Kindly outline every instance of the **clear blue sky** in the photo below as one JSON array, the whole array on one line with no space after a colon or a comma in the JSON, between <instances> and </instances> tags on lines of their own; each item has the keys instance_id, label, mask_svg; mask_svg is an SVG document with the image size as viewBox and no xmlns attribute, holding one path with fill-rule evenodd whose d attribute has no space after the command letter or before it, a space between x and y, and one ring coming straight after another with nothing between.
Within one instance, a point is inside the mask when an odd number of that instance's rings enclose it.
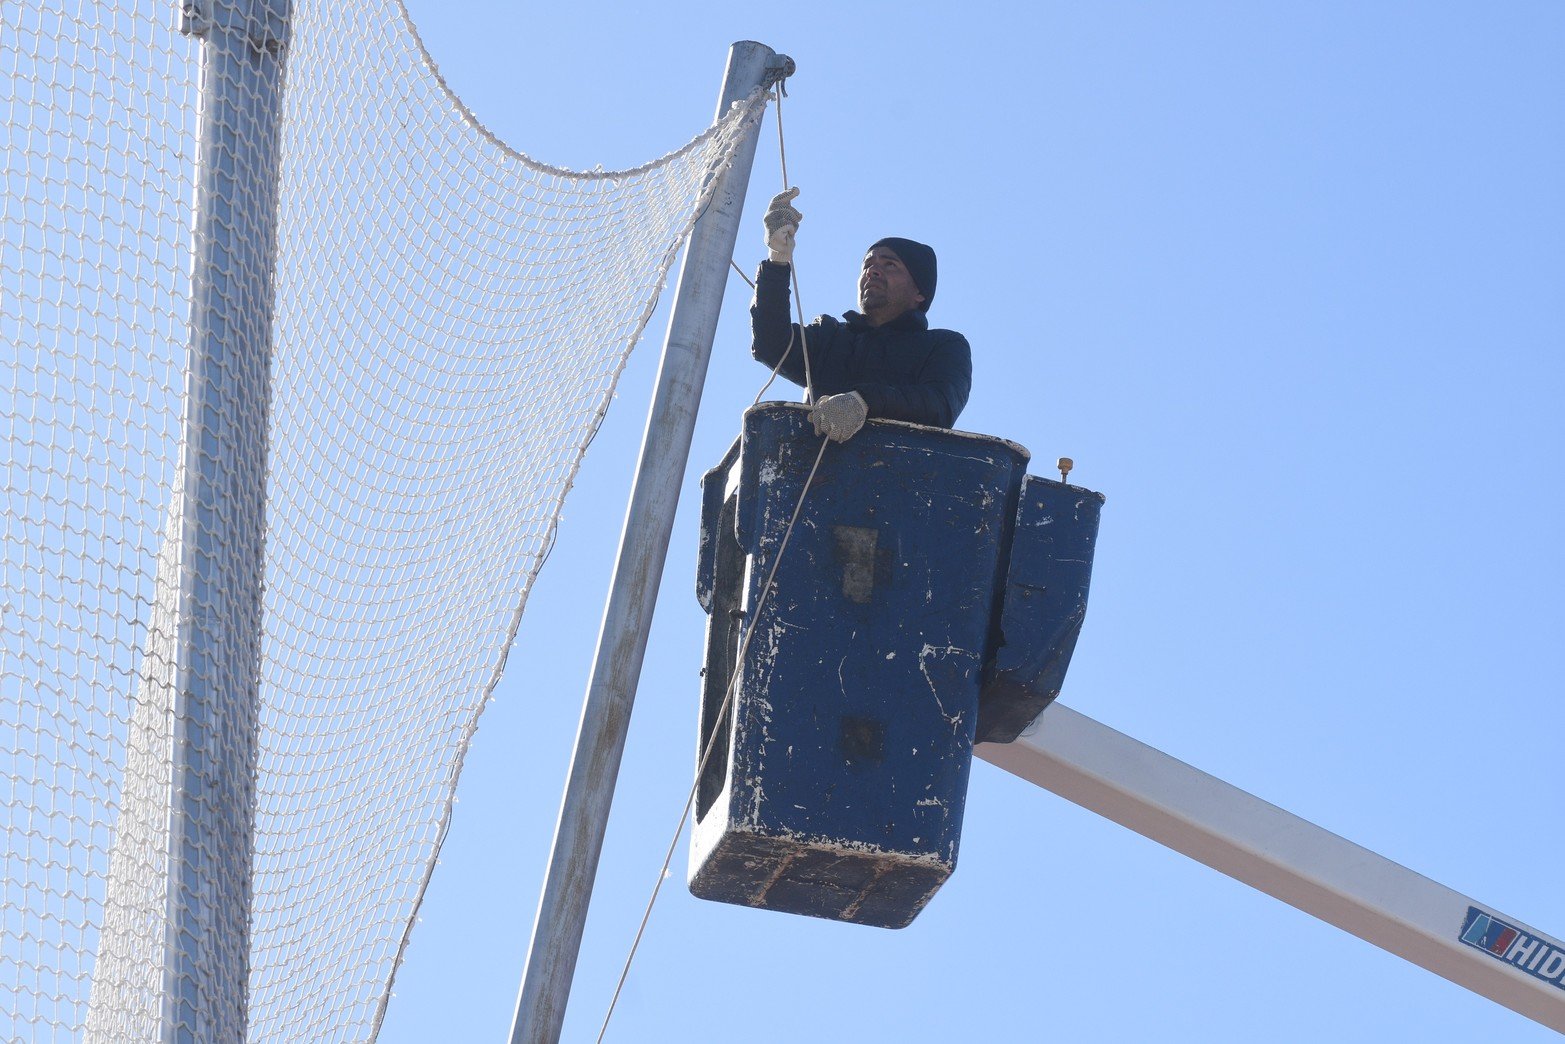
<instances>
[{"instance_id":1,"label":"clear blue sky","mask_svg":"<svg viewBox=\"0 0 1565 1044\"><path fill-rule=\"evenodd\" d=\"M967 333L975 352L975 394L959 425L1029 446L1038 472L1070 454L1076 480L1107 494L1087 627L1062 702L1556 936L1565 935L1561 640L1565 619L1559 455L1565 436L1565 6L1554 3L818 3L533 4L408 0L430 50L453 87L497 135L539 159L576 167L635 165L677 146L709 121L730 42L753 37L798 60L784 109L790 174L802 189L799 276L810 313L847 309L862 248L886 233L922 239L939 250L942 277L932 320ZM1466 1041L1555 1039L1534 1023L984 764L974 768L958 872L911 928L896 933L702 903L683 891L683 842L611 1028L610 1040ZM569 502L558 545L535 590L506 674L469 754L454 825L391 1001L382 1041L502 1041L508 1031L665 319L637 352ZM693 596L696 514L688 497L678 523L566 1026L566 1041L592 1040L673 828L692 772L703 618ZM685 491L726 447L765 373L746 355L746 286L732 278ZM761 257L760 204L780 186L774 125L768 116L738 255L747 270Z\"/></svg>"}]
</instances>

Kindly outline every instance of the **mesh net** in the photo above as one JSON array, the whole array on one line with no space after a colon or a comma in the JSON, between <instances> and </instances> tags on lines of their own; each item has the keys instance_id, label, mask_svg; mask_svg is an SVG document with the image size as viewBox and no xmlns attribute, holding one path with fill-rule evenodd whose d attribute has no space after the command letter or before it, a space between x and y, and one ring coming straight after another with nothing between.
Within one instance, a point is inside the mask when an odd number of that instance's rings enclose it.
<instances>
[{"instance_id":1,"label":"mesh net","mask_svg":"<svg viewBox=\"0 0 1565 1044\"><path fill-rule=\"evenodd\" d=\"M280 0L186 6L186 33L168 0L18 0L0 5L0 343L4 484L0 624L0 1039L360 1040L375 1036L403 947L445 829L463 753L505 657L579 460L706 194L762 111L758 94L679 150L633 171L577 173L542 165L497 142L445 89L398 0L296 1L286 42ZM287 61L280 124L264 104ZM281 166L276 199L247 179Z\"/></svg>"}]
</instances>

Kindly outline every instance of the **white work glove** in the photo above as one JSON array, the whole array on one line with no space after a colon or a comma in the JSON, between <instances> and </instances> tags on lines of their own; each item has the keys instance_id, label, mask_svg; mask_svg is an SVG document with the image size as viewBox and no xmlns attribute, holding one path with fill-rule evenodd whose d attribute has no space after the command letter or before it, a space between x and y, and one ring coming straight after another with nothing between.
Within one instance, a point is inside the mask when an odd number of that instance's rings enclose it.
<instances>
[{"instance_id":1,"label":"white work glove","mask_svg":"<svg viewBox=\"0 0 1565 1044\"><path fill-rule=\"evenodd\" d=\"M835 442L845 442L861 429L867 417L867 403L857 391L827 396L817 401L812 408L809 416L817 435L824 435Z\"/></svg>"},{"instance_id":2,"label":"white work glove","mask_svg":"<svg viewBox=\"0 0 1565 1044\"><path fill-rule=\"evenodd\" d=\"M794 187L776 195L770 202L764 219L769 260L779 263L791 263L794 249L796 231L802 219L801 213L792 206L792 201L799 193L799 189Z\"/></svg>"}]
</instances>

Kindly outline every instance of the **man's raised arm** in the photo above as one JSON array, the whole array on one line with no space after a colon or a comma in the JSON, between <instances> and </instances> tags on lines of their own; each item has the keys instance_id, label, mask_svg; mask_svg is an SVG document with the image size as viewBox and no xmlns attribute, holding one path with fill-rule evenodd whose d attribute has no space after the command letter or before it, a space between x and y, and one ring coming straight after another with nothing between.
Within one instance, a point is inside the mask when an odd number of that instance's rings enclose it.
<instances>
[{"instance_id":1,"label":"man's raised arm","mask_svg":"<svg viewBox=\"0 0 1565 1044\"><path fill-rule=\"evenodd\" d=\"M796 348L801 338L800 331L789 317L791 265L796 233L803 216L791 203L800 190L792 188L775 196L770 202L765 216L766 240L768 260L761 263L757 272L755 294L751 305L753 358L773 368L788 355L778 372L787 379L800 384L805 383L802 351Z\"/></svg>"}]
</instances>

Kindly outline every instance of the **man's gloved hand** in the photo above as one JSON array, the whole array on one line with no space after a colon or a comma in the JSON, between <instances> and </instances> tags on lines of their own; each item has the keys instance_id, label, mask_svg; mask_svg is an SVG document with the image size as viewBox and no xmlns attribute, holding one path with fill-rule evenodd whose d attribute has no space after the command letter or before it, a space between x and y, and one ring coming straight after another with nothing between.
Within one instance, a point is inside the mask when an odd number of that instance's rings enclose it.
<instances>
[{"instance_id":1,"label":"man's gloved hand","mask_svg":"<svg viewBox=\"0 0 1565 1044\"><path fill-rule=\"evenodd\" d=\"M835 442L845 442L861 429L867 417L867 403L857 391L823 397L815 403L809 415L817 435L824 435Z\"/></svg>"},{"instance_id":2,"label":"man's gloved hand","mask_svg":"<svg viewBox=\"0 0 1565 1044\"><path fill-rule=\"evenodd\" d=\"M769 260L779 263L791 263L796 232L802 217L801 213L792 206L792 201L799 193L799 189L794 187L776 195L770 202L764 219Z\"/></svg>"}]
</instances>

